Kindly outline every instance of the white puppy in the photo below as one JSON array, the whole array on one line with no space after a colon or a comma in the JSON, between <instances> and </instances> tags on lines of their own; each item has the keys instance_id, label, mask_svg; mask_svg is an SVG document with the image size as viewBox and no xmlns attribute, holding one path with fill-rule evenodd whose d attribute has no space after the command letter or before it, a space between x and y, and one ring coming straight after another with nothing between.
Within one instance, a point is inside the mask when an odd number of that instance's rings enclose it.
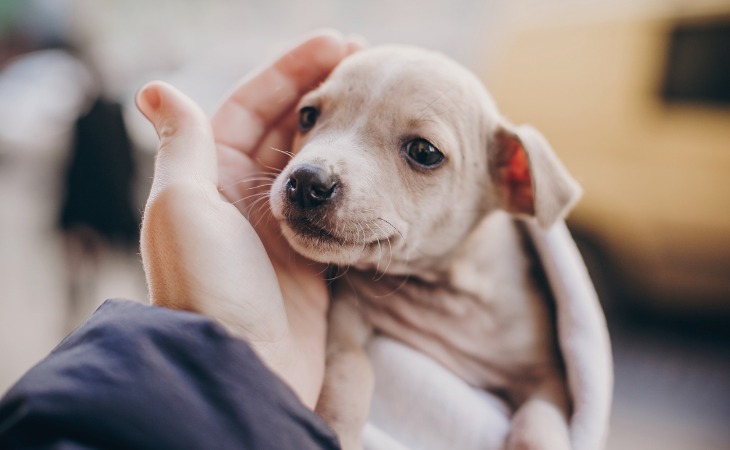
<instances>
[{"instance_id":1,"label":"white puppy","mask_svg":"<svg viewBox=\"0 0 730 450\"><path fill-rule=\"evenodd\" d=\"M541 280L539 266L514 215L531 216L545 228L563 217L580 196L580 190L544 140L533 128L512 126L500 114L484 87L470 72L442 55L410 47L387 46L361 51L346 59L323 84L303 98L300 105L300 132L294 141L294 156L276 180L270 192L271 211L281 225L284 236L296 250L311 259L334 264L342 270L333 285L325 382L317 410L338 434L345 449L362 447L362 430L368 416L374 376L363 348L375 333L387 334L432 357L471 385L499 394L515 409L506 448L569 449L568 419L571 407L555 331L550 294Z\"/></svg>"}]
</instances>

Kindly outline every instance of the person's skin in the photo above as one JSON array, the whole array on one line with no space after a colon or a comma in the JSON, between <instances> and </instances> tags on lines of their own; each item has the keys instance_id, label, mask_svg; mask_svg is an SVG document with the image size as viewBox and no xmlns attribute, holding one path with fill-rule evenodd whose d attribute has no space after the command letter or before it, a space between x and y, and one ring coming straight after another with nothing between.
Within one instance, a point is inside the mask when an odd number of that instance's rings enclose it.
<instances>
[{"instance_id":1,"label":"person's skin","mask_svg":"<svg viewBox=\"0 0 730 450\"><path fill-rule=\"evenodd\" d=\"M341 59L361 46L356 39L348 39L334 31L318 32L288 52L272 65L240 83L210 120L192 100L168 84L154 81L140 90L136 104L154 126L160 139L152 188L145 210L141 238L141 252L152 304L171 308L195 311L217 319L233 333L249 342L265 363L292 387L304 404L313 409L316 404L323 378L328 293L323 277L324 268L295 255L281 235L275 222L267 220L268 206L264 201L249 211L252 184L241 182L285 165L289 157L270 148L288 150L297 125L296 105L302 95L322 81Z\"/></svg>"}]
</instances>

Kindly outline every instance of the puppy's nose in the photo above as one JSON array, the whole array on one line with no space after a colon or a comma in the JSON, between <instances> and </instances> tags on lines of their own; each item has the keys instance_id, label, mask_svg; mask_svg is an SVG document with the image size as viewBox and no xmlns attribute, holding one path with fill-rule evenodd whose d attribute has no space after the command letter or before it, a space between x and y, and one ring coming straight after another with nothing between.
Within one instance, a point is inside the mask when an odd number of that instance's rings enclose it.
<instances>
[{"instance_id":1,"label":"puppy's nose","mask_svg":"<svg viewBox=\"0 0 730 450\"><path fill-rule=\"evenodd\" d=\"M319 166L310 164L303 164L293 170L287 183L287 194L289 199L296 204L303 208L314 208L330 200L335 190L336 184L335 177L331 175L323 168Z\"/></svg>"}]
</instances>

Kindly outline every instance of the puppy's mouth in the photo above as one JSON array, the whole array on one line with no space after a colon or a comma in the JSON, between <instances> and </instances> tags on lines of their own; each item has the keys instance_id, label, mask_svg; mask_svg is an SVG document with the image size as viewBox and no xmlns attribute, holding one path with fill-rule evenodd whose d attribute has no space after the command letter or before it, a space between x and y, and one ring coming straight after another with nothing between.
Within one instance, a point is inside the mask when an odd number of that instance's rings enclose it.
<instances>
[{"instance_id":1,"label":"puppy's mouth","mask_svg":"<svg viewBox=\"0 0 730 450\"><path fill-rule=\"evenodd\" d=\"M308 217L303 215L290 215L286 220L286 224L301 238L342 245L350 244L352 243L341 237L336 235L327 228Z\"/></svg>"},{"instance_id":2,"label":"puppy's mouth","mask_svg":"<svg viewBox=\"0 0 730 450\"><path fill-rule=\"evenodd\" d=\"M312 259L322 262L344 264L352 264L372 256L371 253L379 250L378 254L382 252L384 248L392 248L394 236L386 233L382 228L367 224L368 221L359 222L334 223L325 217L310 217L306 214L300 214L290 211L281 221L284 236L296 250Z\"/></svg>"},{"instance_id":3,"label":"puppy's mouth","mask_svg":"<svg viewBox=\"0 0 730 450\"><path fill-rule=\"evenodd\" d=\"M331 244L343 246L358 246L365 247L377 244L382 241L394 238L390 235L379 236L373 231L368 234L364 233L368 226L362 225L358 226L354 224L334 226L330 227L329 224L322 224L320 220L313 220L305 216L290 217L286 218L285 223L287 227L291 229L298 238L312 242L318 242L324 244ZM359 232L347 231L350 227L359 229ZM333 231L333 228L339 230L339 233Z\"/></svg>"}]
</instances>

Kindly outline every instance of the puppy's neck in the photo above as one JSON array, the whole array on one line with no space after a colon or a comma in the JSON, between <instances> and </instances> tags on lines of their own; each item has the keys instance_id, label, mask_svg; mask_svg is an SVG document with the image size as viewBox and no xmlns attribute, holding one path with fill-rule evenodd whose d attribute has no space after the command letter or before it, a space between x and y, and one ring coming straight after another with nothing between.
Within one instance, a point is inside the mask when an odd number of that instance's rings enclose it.
<instances>
[{"instance_id":1,"label":"puppy's neck","mask_svg":"<svg viewBox=\"0 0 730 450\"><path fill-rule=\"evenodd\" d=\"M489 214L477 223L459 245L438 257L434 257L422 254L412 258L406 263L401 263L384 273L370 267L350 267L361 276L376 280L389 280L387 285L412 282L444 286L449 285L460 290L464 289L470 291L478 289L474 284L486 278L493 279L501 279L511 283L518 283L529 270L530 260L524 234L520 230L512 216L505 212L498 210Z\"/></svg>"}]
</instances>

